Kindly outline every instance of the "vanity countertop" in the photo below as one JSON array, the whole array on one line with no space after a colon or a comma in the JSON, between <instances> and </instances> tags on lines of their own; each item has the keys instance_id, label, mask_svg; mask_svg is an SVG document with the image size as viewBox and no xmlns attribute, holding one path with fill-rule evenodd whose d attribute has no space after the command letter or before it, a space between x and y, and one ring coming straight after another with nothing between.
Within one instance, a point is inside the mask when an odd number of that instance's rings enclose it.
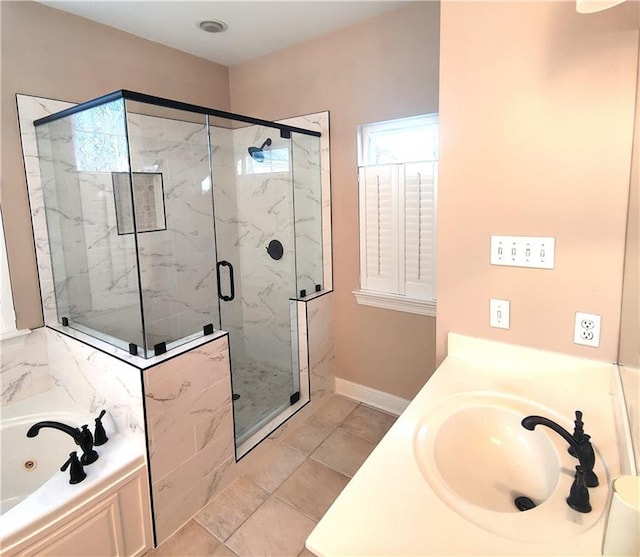
<instances>
[{"instance_id":1,"label":"vanity countertop","mask_svg":"<svg viewBox=\"0 0 640 557\"><path fill-rule=\"evenodd\" d=\"M617 367L613 364L450 334L449 355L413 400L347 486L307 539L306 547L320 557L351 555L528 555L599 555L611 482L624 469L616 435ZM444 500L424 477L416 458L416 444L421 442L418 432L428 415L452 401L471 396L492 396L496 393L532 402L542 407L567 430L572 431L575 409L583 410L585 431L592 436L601 486L589 489L593 511L587 515L573 510L565 504L576 461L566 453L566 441L548 429L540 427L552 442L562 465L555 495L527 512L498 512L463 503L462 513ZM483 471L473 469L473 461L468 461L468 473L482 482Z\"/></svg>"}]
</instances>

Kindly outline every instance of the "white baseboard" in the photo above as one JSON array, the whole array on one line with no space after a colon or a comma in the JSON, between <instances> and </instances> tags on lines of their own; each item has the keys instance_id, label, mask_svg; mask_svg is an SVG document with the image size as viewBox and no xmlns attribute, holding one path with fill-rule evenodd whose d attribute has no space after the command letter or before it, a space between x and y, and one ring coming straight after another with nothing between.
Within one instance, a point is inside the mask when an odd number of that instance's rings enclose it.
<instances>
[{"instance_id":1,"label":"white baseboard","mask_svg":"<svg viewBox=\"0 0 640 557\"><path fill-rule=\"evenodd\" d=\"M336 377L335 380L335 388L336 394L364 403L367 405L397 416L401 414L406 408L410 401L394 395Z\"/></svg>"}]
</instances>

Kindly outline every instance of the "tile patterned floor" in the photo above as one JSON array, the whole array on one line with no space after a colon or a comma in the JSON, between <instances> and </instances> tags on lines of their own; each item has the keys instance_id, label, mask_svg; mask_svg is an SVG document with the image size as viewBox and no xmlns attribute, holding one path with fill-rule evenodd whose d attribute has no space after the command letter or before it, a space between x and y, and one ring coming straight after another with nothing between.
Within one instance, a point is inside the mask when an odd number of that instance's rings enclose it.
<instances>
[{"instance_id":1,"label":"tile patterned floor","mask_svg":"<svg viewBox=\"0 0 640 557\"><path fill-rule=\"evenodd\" d=\"M305 539L382 437L395 421L395 417L338 396L333 396L299 427L283 435L258 465L239 478L173 536L158 548L147 553L146 557L228 556L245 557L313 557L304 547Z\"/></svg>"}]
</instances>

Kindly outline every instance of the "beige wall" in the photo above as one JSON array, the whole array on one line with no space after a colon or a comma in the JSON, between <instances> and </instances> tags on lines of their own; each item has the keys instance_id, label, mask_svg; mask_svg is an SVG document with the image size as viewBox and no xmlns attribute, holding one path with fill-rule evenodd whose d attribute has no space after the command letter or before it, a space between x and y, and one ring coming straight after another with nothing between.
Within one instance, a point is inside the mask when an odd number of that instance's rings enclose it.
<instances>
[{"instance_id":1,"label":"beige wall","mask_svg":"<svg viewBox=\"0 0 640 557\"><path fill-rule=\"evenodd\" d=\"M438 111L438 72L439 8L437 3L420 2L390 12L344 30L275 53L230 69L231 110L268 119L277 119L325 110L330 110L334 270L336 376L403 397L412 397L434 370L435 319L427 317L357 305L352 292L359 287L358 212L356 129L360 124Z\"/></svg>"},{"instance_id":2,"label":"beige wall","mask_svg":"<svg viewBox=\"0 0 640 557\"><path fill-rule=\"evenodd\" d=\"M640 55L638 65L638 80L636 94L636 108L634 134L632 169L631 173L626 243L620 332L619 355L618 361L625 365L640 368ZM638 3L638 21L640 25L640 3ZM640 40L638 45L640 53Z\"/></svg>"},{"instance_id":3,"label":"beige wall","mask_svg":"<svg viewBox=\"0 0 640 557\"><path fill-rule=\"evenodd\" d=\"M638 36L635 5L629 2L608 11L587 16L576 13L574 2L483 3L444 2L442 10L440 98L441 134L438 248L438 359L446 353L446 336L449 331L610 361L617 360L623 254L636 84ZM556 240L555 270L551 271L489 266L490 234L555 236ZM602 314L601 348L581 347L572 343L575 311ZM507 331L488 327L490 297L511 300L511 329Z\"/></svg>"},{"instance_id":4,"label":"beige wall","mask_svg":"<svg viewBox=\"0 0 640 557\"><path fill-rule=\"evenodd\" d=\"M0 3L2 60L1 77L2 168L1 199L18 328L36 327L42 324L42 317L25 178L19 140L15 94L20 93L75 102L81 102L120 89L128 89L225 110L229 110L228 68L81 18L31 2L2 2Z\"/></svg>"}]
</instances>

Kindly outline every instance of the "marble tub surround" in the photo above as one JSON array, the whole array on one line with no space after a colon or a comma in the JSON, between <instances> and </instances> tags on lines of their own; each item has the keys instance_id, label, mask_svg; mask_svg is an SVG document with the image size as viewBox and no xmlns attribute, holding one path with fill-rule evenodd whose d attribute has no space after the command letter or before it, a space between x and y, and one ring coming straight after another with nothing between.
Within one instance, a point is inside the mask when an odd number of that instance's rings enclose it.
<instances>
[{"instance_id":1,"label":"marble tub surround","mask_svg":"<svg viewBox=\"0 0 640 557\"><path fill-rule=\"evenodd\" d=\"M416 554L591 555L600 553L609 486L612 478L621 473L614 409L620 402L611 388L616 365L450 334L449 355L379 444L308 538L307 546L315 555L405 555ZM596 466L600 466L600 487L590 489L592 512L584 515L569 508L565 501L573 476L573 458L567 461L566 444L559 436L543 428L543 433L553 445L562 465L559 484L553 489L563 489L527 513L493 511L475 506L471 519L465 518L434 490L421 472L414 447L418 440L418 431L441 401L440 409L465 395L472 396L513 396L546 407L547 415L571 431L576 408L584 412L585 429L591 436L596 453Z\"/></svg>"},{"instance_id":2,"label":"marble tub surround","mask_svg":"<svg viewBox=\"0 0 640 557\"><path fill-rule=\"evenodd\" d=\"M140 370L99 350L49 328L44 328L47 340L47 350L49 362L49 371L52 382L59 388L64 390L72 401L80 407L87 409L91 414L97 416L103 408L107 409L119 433L134 436L143 450L145 431Z\"/></svg>"},{"instance_id":3,"label":"marble tub surround","mask_svg":"<svg viewBox=\"0 0 640 557\"><path fill-rule=\"evenodd\" d=\"M2 409L13 403L39 395L53 389L64 392L66 397L87 414L87 419L97 416L103 408L107 409L119 434L135 436L140 447L144 449L144 423L140 371L132 366L49 328L44 327L34 330L28 335L2 342L1 352L2 366L0 377L2 386Z\"/></svg>"},{"instance_id":4,"label":"marble tub surround","mask_svg":"<svg viewBox=\"0 0 640 557\"><path fill-rule=\"evenodd\" d=\"M1 341L0 346L0 373L1 407L23 400L47 391L52 388L54 384L49 373L49 364L47 354L47 345L46 332L44 328L32 330L29 334Z\"/></svg>"}]
</instances>

